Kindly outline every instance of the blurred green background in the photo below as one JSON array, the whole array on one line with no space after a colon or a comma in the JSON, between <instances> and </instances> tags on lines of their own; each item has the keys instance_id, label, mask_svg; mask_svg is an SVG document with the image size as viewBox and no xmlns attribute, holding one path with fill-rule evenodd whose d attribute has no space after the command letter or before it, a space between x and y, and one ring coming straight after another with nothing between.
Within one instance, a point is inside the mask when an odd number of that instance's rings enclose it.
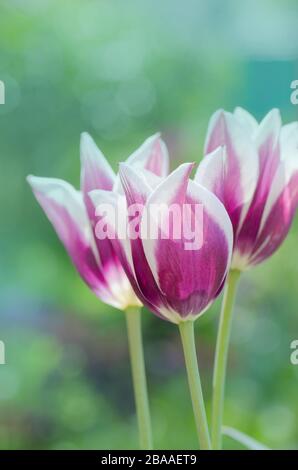
<instances>
[{"instance_id":1,"label":"blurred green background","mask_svg":"<svg viewBox=\"0 0 298 470\"><path fill-rule=\"evenodd\" d=\"M290 83L298 77L298 1L252 0L240 1L118 0L6 0L0 4L0 79L6 83L6 104L0 106L0 202L1 208L0 339L5 342L7 365L0 365L0 449L117 449L137 448L137 435L124 318L123 314L101 303L80 280L46 218L34 199L25 180L27 173L64 178L79 186L79 134L88 130L115 168L152 133L160 130L171 152L171 166L186 160L200 161L209 116L220 106L230 110L237 105L243 106L260 118L272 107L280 107L284 121L296 119L298 107L290 104ZM298 367L290 364L290 342L298 337L298 223L297 219L284 245L269 261L243 276L238 294L228 375L224 423L248 433L272 448L298 448ZM144 311L143 329L156 448L197 448L197 442L177 328ZM209 312L196 322L197 346L209 416L210 408L212 365L220 299ZM226 449L238 446L227 438Z\"/></svg>"}]
</instances>

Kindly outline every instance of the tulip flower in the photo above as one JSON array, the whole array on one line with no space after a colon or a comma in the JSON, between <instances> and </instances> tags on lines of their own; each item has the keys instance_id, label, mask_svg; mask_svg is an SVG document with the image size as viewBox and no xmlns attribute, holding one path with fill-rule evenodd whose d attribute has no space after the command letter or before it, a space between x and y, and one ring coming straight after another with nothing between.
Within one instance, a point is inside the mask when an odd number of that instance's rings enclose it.
<instances>
[{"instance_id":1,"label":"tulip flower","mask_svg":"<svg viewBox=\"0 0 298 470\"><path fill-rule=\"evenodd\" d=\"M168 176L157 183L146 179L143 174L125 164L120 165L120 176L125 195L129 219L130 208L136 205L140 209L136 225L135 218L127 221L128 233L126 238L119 236L119 228L114 224L115 218L107 217L106 221L114 240L115 249L121 254L122 264L140 301L159 317L178 325L180 329L197 429L201 448L206 449L210 448L210 441L196 356L193 325L196 318L204 313L221 291L229 266L232 252L233 240L232 226L228 215L222 203L213 193L195 182L189 179L194 164L183 164ZM101 204L114 203L115 210L121 196L114 197L114 201L106 191L92 191L90 194L99 215ZM197 227L194 236L201 230L201 236L198 244L190 245L189 229L193 226ZM158 218L152 208L161 207L168 209L161 212ZM149 236L148 226L155 227L157 236ZM186 217L178 217L186 206ZM131 230L132 221L134 229L137 225L137 236ZM174 206L176 210L172 219L170 211ZM197 206L202 210L196 211ZM169 226L172 230L166 231Z\"/></svg>"},{"instance_id":2,"label":"tulip flower","mask_svg":"<svg viewBox=\"0 0 298 470\"><path fill-rule=\"evenodd\" d=\"M151 430L142 345L140 315L140 302L132 288L119 259L117 252L109 239L98 240L94 235L95 215L93 206L88 193L95 189L101 189L116 195L121 189L119 176L114 173L111 167L90 136L84 132L81 138L81 190L78 191L68 183L59 179L29 176L28 181L31 186L35 196L57 233L79 274L92 291L104 302L126 312L128 334L140 435L141 447L146 448L151 448ZM143 145L127 159L127 164L140 169L156 178L166 176L168 169L168 156L166 147L158 134L145 141Z\"/></svg>"},{"instance_id":3,"label":"tulip flower","mask_svg":"<svg viewBox=\"0 0 298 470\"><path fill-rule=\"evenodd\" d=\"M287 235L298 204L298 121L282 127L279 111L275 109L269 112L259 124L247 111L237 108L233 114L222 111L216 112L210 121L205 144L205 157L199 166L195 180L216 194L223 203L231 219L234 235L234 245L231 269L227 282L220 321L215 361L213 405L213 447L220 448L225 376L234 297L240 273L264 261L277 250Z\"/></svg>"}]
</instances>

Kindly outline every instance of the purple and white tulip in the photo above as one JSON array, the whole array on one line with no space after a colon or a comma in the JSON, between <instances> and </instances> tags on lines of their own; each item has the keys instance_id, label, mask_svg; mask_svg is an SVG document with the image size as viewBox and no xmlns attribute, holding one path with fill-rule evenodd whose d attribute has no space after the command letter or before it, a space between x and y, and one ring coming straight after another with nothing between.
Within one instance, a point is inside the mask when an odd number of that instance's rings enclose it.
<instances>
[{"instance_id":1,"label":"purple and white tulip","mask_svg":"<svg viewBox=\"0 0 298 470\"><path fill-rule=\"evenodd\" d=\"M28 181L31 186L36 198L52 224L81 277L96 295L106 303L120 309L140 304L123 269L114 247L110 240L98 240L94 235L95 214L93 205L88 194L92 190L101 189L113 194L120 190L119 178L114 172L109 164L90 136L84 132L81 137L81 190L78 191L68 183L59 179L28 176ZM168 154L164 143L160 138L158 134L144 141L146 142L128 158L127 164L139 169L153 178L165 177L168 172Z\"/></svg>"},{"instance_id":2,"label":"purple and white tulip","mask_svg":"<svg viewBox=\"0 0 298 470\"><path fill-rule=\"evenodd\" d=\"M194 165L187 163L180 166L167 177L157 182L127 164L121 164L119 172L125 195L127 208L139 205L141 213L139 219L138 236L119 237L119 228L114 225L115 220L108 220L115 248L121 255L122 264L131 283L141 302L161 318L176 323L195 319L207 309L221 291L229 266L232 252L233 240L232 226L228 214L220 200L210 191L189 178ZM169 237L163 237L164 226L169 226L169 212L165 211L160 219L156 220L154 214L150 209L161 205L169 207L174 206L182 209L187 204L188 210L187 219L172 220L172 229L168 233ZM199 249L184 249L189 240L185 235L185 230L180 230L181 238L173 236L178 224L193 226L198 221L203 236ZM121 206L118 201L125 196L110 194L104 191L92 191L90 195L97 210L104 203ZM148 236L148 226L157 225L157 237ZM202 218L197 220L196 206L200 206Z\"/></svg>"},{"instance_id":3,"label":"purple and white tulip","mask_svg":"<svg viewBox=\"0 0 298 470\"><path fill-rule=\"evenodd\" d=\"M220 110L213 115L210 121L205 144L205 156L198 168L195 180L216 194L224 204L233 224L234 244L232 268L242 271L265 260L275 252L284 240L290 228L298 202L298 122L282 126L279 111L275 109L269 112L259 124L248 112L241 108L237 108L233 114Z\"/></svg>"}]
</instances>

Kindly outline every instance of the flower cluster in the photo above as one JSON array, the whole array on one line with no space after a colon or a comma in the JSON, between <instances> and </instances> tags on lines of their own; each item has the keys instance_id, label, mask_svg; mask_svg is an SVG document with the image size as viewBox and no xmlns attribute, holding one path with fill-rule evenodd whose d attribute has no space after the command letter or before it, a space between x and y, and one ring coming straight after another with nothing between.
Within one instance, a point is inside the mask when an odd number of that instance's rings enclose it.
<instances>
[{"instance_id":1,"label":"flower cluster","mask_svg":"<svg viewBox=\"0 0 298 470\"><path fill-rule=\"evenodd\" d=\"M227 285L219 331L215 369L214 431L213 448L220 446L223 387L226 363L230 312L232 307L233 273L239 273L264 261L276 251L287 235L298 204L298 122L282 126L279 111L274 109L268 113L259 124L245 109L237 108L232 114L219 109L211 118L206 138L204 155L192 179L194 163L184 163L170 173L168 154L165 144L158 134L151 137L120 166L117 176L89 135L83 134L81 140L81 191L77 190L62 180L29 176L28 180L36 197L55 229L82 278L101 300L122 310L145 306L159 317L179 325L181 333L199 437L202 449L211 447L199 380L195 376L188 325L206 310ZM136 394L140 430L143 426L143 446L150 446L148 418L146 427L145 399ZM144 371L136 365L139 359L133 358L135 348L131 347L134 380L139 380ZM189 234L198 235L199 231L200 235L193 249L186 249L190 241ZM148 236L148 224L154 228L155 236ZM129 337L135 329L129 319L128 327ZM151 207L163 207L160 211L151 211ZM146 385L143 379L143 396ZM107 236L102 236L102 227ZM114 208L110 213L106 207Z\"/></svg>"},{"instance_id":2,"label":"flower cluster","mask_svg":"<svg viewBox=\"0 0 298 470\"><path fill-rule=\"evenodd\" d=\"M168 175L168 153L165 145L158 134L150 138L120 166L119 174L115 175L109 164L88 134L83 134L81 140L81 192L77 191L70 185L62 180L29 176L28 180L31 185L35 195L60 237L81 276L94 292L105 302L121 309L142 302L161 317L176 322L195 317L204 311L220 292L230 265L231 253L233 249L232 265L234 269L244 270L264 260L274 253L284 239L290 227L298 202L298 122L282 126L278 110L273 110L267 114L260 124L245 110L237 108L233 114L220 110L211 118L205 144L205 155L196 172L194 179L189 179L194 164L183 164ZM195 206L202 205L203 242L200 250L185 250L183 235L179 241L169 235L168 239L142 238L142 217L140 222L140 237L108 237L99 239L94 232L96 217L100 215L100 207L106 204L116 205L124 197L128 206L135 204L143 205L144 209L155 204L189 206L189 224L195 223ZM155 222L160 230L168 213ZM117 230L112 227L110 234Z\"/></svg>"}]
</instances>

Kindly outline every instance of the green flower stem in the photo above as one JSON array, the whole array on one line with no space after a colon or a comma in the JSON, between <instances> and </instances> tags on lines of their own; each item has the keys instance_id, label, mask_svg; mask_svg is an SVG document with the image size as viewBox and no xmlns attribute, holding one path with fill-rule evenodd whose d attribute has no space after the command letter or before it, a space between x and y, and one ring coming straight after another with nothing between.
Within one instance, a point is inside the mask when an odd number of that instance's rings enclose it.
<instances>
[{"instance_id":1,"label":"green flower stem","mask_svg":"<svg viewBox=\"0 0 298 470\"><path fill-rule=\"evenodd\" d=\"M225 382L229 344L231 329L233 308L238 281L241 273L237 270L231 270L229 273L226 284L220 317L217 339L213 377L213 392L212 415L212 428L211 432L212 444L212 448L216 450L221 449L222 443L222 426L224 403Z\"/></svg>"},{"instance_id":2,"label":"green flower stem","mask_svg":"<svg viewBox=\"0 0 298 470\"><path fill-rule=\"evenodd\" d=\"M200 448L201 450L211 449L209 432L201 384L198 366L195 343L194 336L194 321L187 321L179 323L179 327L184 353L186 367L192 403L196 426L199 440Z\"/></svg>"},{"instance_id":3,"label":"green flower stem","mask_svg":"<svg viewBox=\"0 0 298 470\"><path fill-rule=\"evenodd\" d=\"M148 398L144 359L141 325L141 312L139 307L130 307L125 310L127 327L130 356L132 372L136 409L138 422L140 445L141 449L149 450L153 448L152 440L151 423Z\"/></svg>"}]
</instances>

